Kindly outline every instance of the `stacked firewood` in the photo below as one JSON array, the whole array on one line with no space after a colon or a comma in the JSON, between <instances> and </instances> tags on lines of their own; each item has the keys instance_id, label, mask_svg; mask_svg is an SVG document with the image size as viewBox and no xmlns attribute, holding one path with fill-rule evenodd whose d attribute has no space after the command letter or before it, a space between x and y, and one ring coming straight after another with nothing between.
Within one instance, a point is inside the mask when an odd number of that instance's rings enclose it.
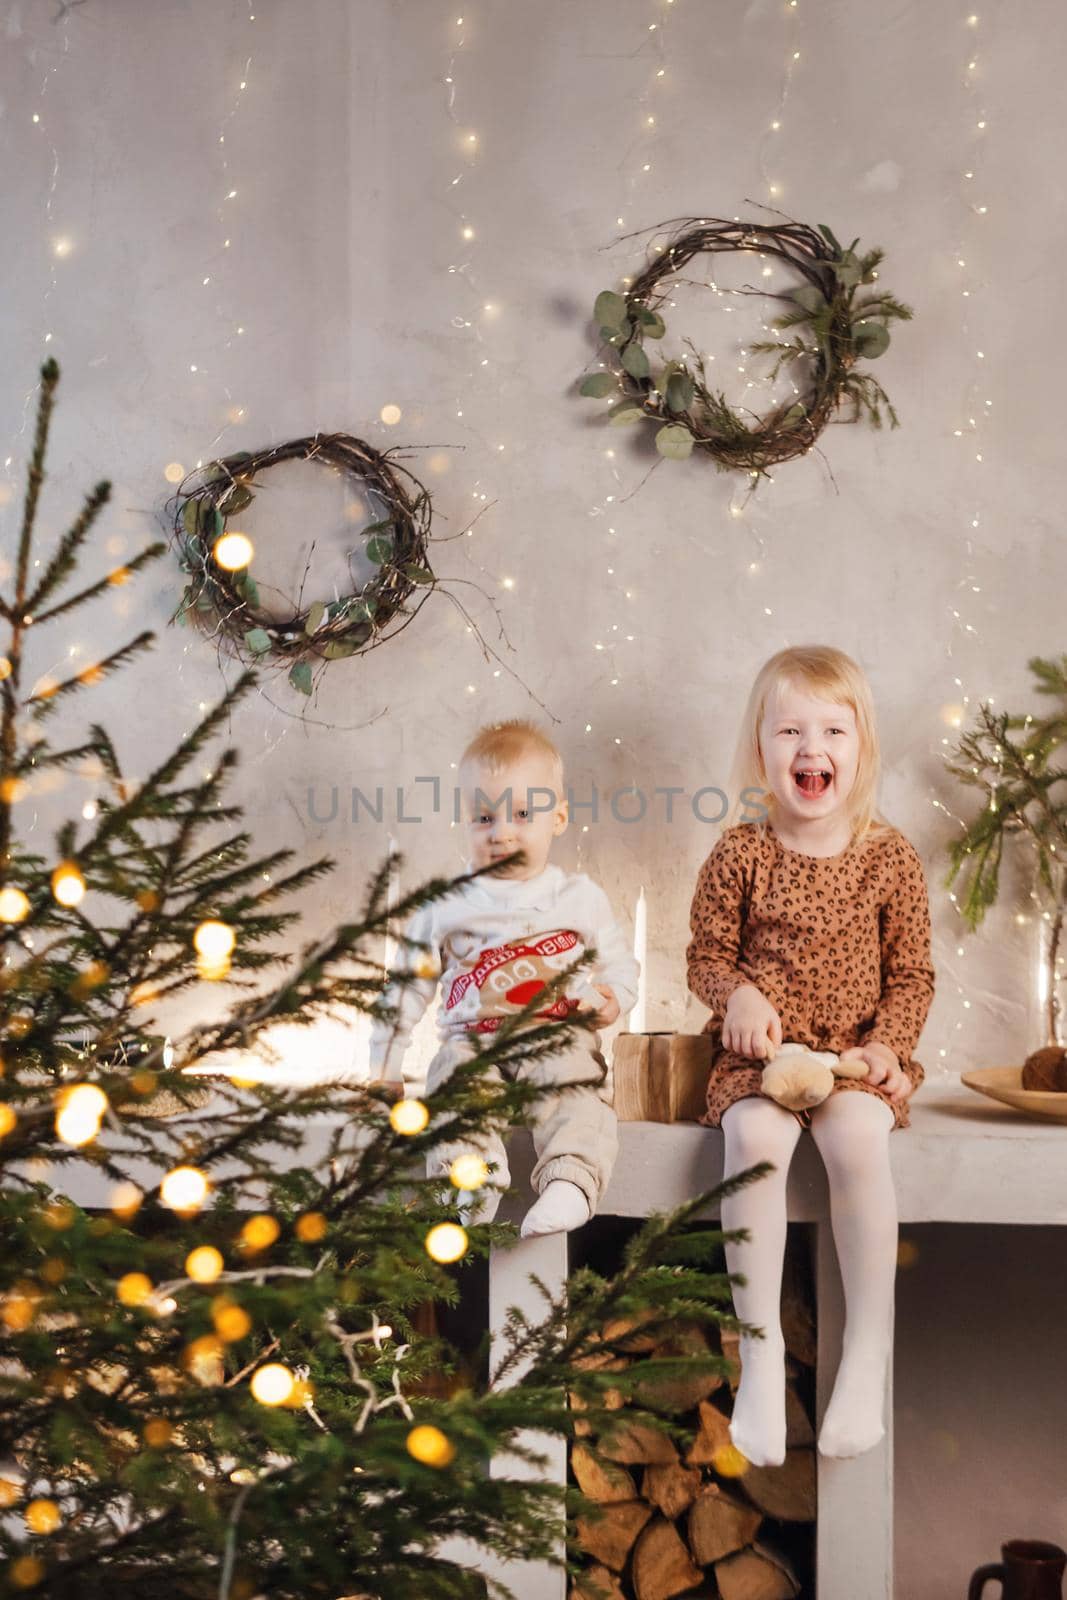
<instances>
[{"instance_id":1,"label":"stacked firewood","mask_svg":"<svg viewBox=\"0 0 1067 1600\"><path fill-rule=\"evenodd\" d=\"M783 1296L783 1328L787 1345L787 1458L780 1468L748 1466L732 1447L727 1426L739 1374L736 1334L676 1325L665 1335L643 1335L640 1326L619 1322L603 1330L607 1348L588 1357L589 1364L609 1372L622 1370L641 1360L721 1352L729 1364L728 1376L705 1374L639 1383L632 1403L694 1428L692 1446L677 1446L664 1433L636 1419L596 1438L589 1422L579 1416L570 1464L574 1481L587 1499L597 1502L599 1514L577 1519L576 1544L586 1570L571 1583L570 1600L669 1600L676 1595L695 1600L799 1600L803 1586L782 1544L796 1543L797 1524L813 1524L817 1512L813 1427L800 1391L810 1389L815 1359L814 1318L794 1279ZM605 1403L610 1410L624 1410L627 1404L619 1390L608 1390Z\"/></svg>"}]
</instances>

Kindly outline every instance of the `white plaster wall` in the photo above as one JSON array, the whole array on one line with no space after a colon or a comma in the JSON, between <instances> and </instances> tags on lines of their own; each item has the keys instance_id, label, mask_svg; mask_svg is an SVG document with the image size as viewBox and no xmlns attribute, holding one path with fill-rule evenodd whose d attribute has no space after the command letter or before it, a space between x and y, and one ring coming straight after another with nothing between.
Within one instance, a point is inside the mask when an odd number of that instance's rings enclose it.
<instances>
[{"instance_id":1,"label":"white plaster wall","mask_svg":"<svg viewBox=\"0 0 1067 1600\"><path fill-rule=\"evenodd\" d=\"M945 845L970 805L940 768L953 709L987 699L1032 710L1026 658L1064 649L1059 329L1064 211L1062 84L1067 14L1055 0L880 0L582 0L454 0L4 0L0 7L0 227L5 244L0 322L0 554L11 555L39 361L54 352L65 372L41 529L57 532L87 486L106 472L116 491L90 574L132 554L156 530L166 465L335 427L416 449L412 463L436 499L436 567L491 648L486 655L457 605L437 594L404 636L366 659L332 665L310 706L269 678L233 722L243 762L235 788L261 849L332 854L338 871L306 901L309 935L350 914L391 830L408 856L409 879L464 858L445 817L352 825L349 788L402 787L410 816L479 720L534 713L552 719L578 799L637 783L651 798L642 826L580 813L558 857L595 875L629 918L642 883L649 900L649 1026L698 1028L704 1013L686 998L682 960L693 877L715 834L682 801L670 826L655 787L724 784L743 695L764 656L789 642L832 641L868 669L881 711L885 812L915 840L928 865L941 983L919 1054L932 1074L1017 1059L1036 1037L1033 930L1009 895L978 937L965 936L942 884ZM594 293L639 265L640 251L617 236L682 214L748 214L773 188L790 215L887 248L884 281L917 311L877 369L902 415L899 433L833 428L820 455L784 467L754 497L697 461L659 466L631 434L603 430L597 405L574 398ZM104 687L86 709L114 729L134 775L150 770L233 675L204 640L165 626L181 587L169 559L37 645L39 671L86 660L148 624L160 639L140 674ZM256 508L257 570L295 589L315 535L312 577L327 594L346 550L340 501L305 477L278 486L273 520ZM675 320L729 369L758 326L762 303L681 292ZM78 779L26 804L39 829L81 805L93 786ZM293 1045L317 1066L348 1059L352 1038L341 1025ZM377 420L387 402L404 412L395 429ZM903 1479L904 1515L923 1478Z\"/></svg>"}]
</instances>

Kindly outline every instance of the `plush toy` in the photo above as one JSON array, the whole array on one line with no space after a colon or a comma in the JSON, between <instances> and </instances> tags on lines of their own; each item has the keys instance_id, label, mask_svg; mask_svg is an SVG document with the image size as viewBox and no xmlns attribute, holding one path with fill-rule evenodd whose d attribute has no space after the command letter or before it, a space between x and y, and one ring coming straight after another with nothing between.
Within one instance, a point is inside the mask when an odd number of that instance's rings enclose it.
<instances>
[{"instance_id":1,"label":"plush toy","mask_svg":"<svg viewBox=\"0 0 1067 1600\"><path fill-rule=\"evenodd\" d=\"M835 1077L865 1078L868 1071L867 1063L858 1058L841 1060L835 1052L816 1052L798 1043L786 1042L763 1068L762 1092L788 1110L810 1109L822 1103L831 1093Z\"/></svg>"}]
</instances>

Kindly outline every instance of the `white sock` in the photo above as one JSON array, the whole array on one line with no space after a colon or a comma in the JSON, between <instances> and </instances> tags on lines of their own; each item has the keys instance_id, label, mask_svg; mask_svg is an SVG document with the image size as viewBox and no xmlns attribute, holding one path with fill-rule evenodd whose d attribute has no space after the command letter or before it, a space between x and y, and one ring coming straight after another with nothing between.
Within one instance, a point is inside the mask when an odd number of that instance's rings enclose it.
<instances>
[{"instance_id":1,"label":"white sock","mask_svg":"<svg viewBox=\"0 0 1067 1600\"><path fill-rule=\"evenodd\" d=\"M593 1210L583 1190L568 1180L557 1179L549 1182L523 1220L520 1230L521 1237L571 1231L589 1221Z\"/></svg>"},{"instance_id":2,"label":"white sock","mask_svg":"<svg viewBox=\"0 0 1067 1600\"><path fill-rule=\"evenodd\" d=\"M764 1331L764 1339L742 1336L740 1344L741 1376L730 1425L732 1443L755 1466L779 1465L786 1458L785 1355L780 1320L781 1283L786 1237L786 1178L801 1129L796 1118L770 1100L751 1097L734 1103L721 1119L725 1138L724 1176L732 1176L766 1159L774 1164L775 1170L722 1202L722 1225L725 1230L746 1229L750 1236L748 1242L726 1244L728 1271L745 1275L746 1283L733 1285L734 1308L739 1319Z\"/></svg>"},{"instance_id":3,"label":"white sock","mask_svg":"<svg viewBox=\"0 0 1067 1600\"><path fill-rule=\"evenodd\" d=\"M889 1161L888 1135L894 1125L892 1111L881 1101L866 1093L835 1094L813 1114L812 1133L823 1157L829 1180L833 1235L842 1277L846 1314L841 1362L817 1442L821 1455L850 1458L873 1448L884 1435L885 1384L891 1340L897 1248L897 1204Z\"/></svg>"}]
</instances>

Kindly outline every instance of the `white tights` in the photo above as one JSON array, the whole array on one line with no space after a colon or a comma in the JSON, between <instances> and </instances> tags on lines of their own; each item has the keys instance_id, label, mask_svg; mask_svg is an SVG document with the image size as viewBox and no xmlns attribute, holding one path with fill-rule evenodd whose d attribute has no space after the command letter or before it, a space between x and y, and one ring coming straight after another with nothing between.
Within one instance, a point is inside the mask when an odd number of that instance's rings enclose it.
<instances>
[{"instance_id":1,"label":"white tights","mask_svg":"<svg viewBox=\"0 0 1067 1600\"><path fill-rule=\"evenodd\" d=\"M813 1112L811 1131L828 1173L833 1234L843 1282L846 1316L841 1362L819 1436L818 1449L827 1456L855 1456L872 1447L884 1435L883 1401L891 1332L897 1245L897 1208L889 1161L888 1135L895 1123L891 1109L875 1096L860 1092L837 1092ZM734 1103L723 1115L726 1177L767 1159L776 1169L722 1203L723 1229L746 1229L749 1240L726 1245L727 1268L747 1280L732 1289L738 1319L764 1330L763 1339L742 1336L740 1350L742 1372L730 1431L734 1444L755 1465L779 1464L785 1457L785 1356L780 1317L781 1280L786 1238L786 1178L801 1129L797 1119L768 1098L750 1097Z\"/></svg>"}]
</instances>

